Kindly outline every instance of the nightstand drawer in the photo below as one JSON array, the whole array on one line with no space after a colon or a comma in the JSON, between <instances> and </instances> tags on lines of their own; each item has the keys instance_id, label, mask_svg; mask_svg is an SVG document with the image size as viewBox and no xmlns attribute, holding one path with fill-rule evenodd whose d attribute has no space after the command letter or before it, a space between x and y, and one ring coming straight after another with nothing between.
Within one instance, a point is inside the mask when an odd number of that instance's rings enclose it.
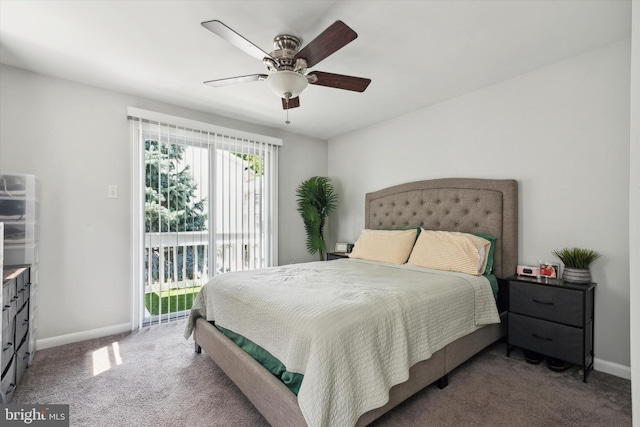
<instances>
[{"instance_id":1,"label":"nightstand drawer","mask_svg":"<svg viewBox=\"0 0 640 427\"><path fill-rule=\"evenodd\" d=\"M510 283L510 311L547 320L580 327L584 324L584 293L579 291L548 286L533 285L529 284L512 281Z\"/></svg>"},{"instance_id":2,"label":"nightstand drawer","mask_svg":"<svg viewBox=\"0 0 640 427\"><path fill-rule=\"evenodd\" d=\"M582 365L584 360L584 330L581 328L576 328L516 314L510 312L508 317L509 343L519 347L532 350L540 353L576 364Z\"/></svg>"}]
</instances>

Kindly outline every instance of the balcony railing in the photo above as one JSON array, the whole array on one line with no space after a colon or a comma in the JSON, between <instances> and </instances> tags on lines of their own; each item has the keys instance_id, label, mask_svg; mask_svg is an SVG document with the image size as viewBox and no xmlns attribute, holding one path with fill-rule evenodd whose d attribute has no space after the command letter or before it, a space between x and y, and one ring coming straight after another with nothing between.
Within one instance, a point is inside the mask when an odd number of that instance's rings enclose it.
<instances>
[{"instance_id":1,"label":"balcony railing","mask_svg":"<svg viewBox=\"0 0 640 427\"><path fill-rule=\"evenodd\" d=\"M209 241L209 232L197 232L145 232L145 285L151 289L176 287L179 283L189 280L198 283L204 278L208 278L207 264Z\"/></svg>"},{"instance_id":2,"label":"balcony railing","mask_svg":"<svg viewBox=\"0 0 640 427\"><path fill-rule=\"evenodd\" d=\"M193 232L145 232L145 303L147 310L146 321L155 321L157 316L186 315L201 286L209 280L210 276L208 267L209 247L209 233L205 231ZM256 237L260 238L260 234L246 233L216 233L215 274L233 271L251 269L263 265L263 255L255 249L258 247Z\"/></svg>"}]
</instances>

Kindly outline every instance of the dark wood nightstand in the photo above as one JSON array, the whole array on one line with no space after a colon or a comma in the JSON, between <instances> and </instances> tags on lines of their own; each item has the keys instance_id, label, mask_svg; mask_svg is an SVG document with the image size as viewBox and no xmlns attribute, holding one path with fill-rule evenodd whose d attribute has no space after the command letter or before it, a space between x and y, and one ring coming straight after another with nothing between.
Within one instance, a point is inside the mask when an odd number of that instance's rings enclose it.
<instances>
[{"instance_id":1,"label":"dark wood nightstand","mask_svg":"<svg viewBox=\"0 0 640 427\"><path fill-rule=\"evenodd\" d=\"M339 253L333 252L330 252L326 253L326 259L327 261L345 258L349 258L349 255L346 253Z\"/></svg>"},{"instance_id":2,"label":"dark wood nightstand","mask_svg":"<svg viewBox=\"0 0 640 427\"><path fill-rule=\"evenodd\" d=\"M541 279L523 276L509 277L508 345L507 356L512 345L581 366L583 371L583 381L586 381L587 373L593 369L594 313L594 305L595 283L583 284L570 283L557 279Z\"/></svg>"}]
</instances>

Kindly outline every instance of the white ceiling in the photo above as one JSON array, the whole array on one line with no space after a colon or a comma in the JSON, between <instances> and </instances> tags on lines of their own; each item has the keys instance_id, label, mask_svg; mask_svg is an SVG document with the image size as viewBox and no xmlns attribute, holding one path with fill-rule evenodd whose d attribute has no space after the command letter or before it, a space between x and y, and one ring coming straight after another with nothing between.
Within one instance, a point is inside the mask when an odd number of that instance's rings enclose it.
<instances>
[{"instance_id":1,"label":"white ceiling","mask_svg":"<svg viewBox=\"0 0 640 427\"><path fill-rule=\"evenodd\" d=\"M402 115L588 51L631 37L631 0L610 0L412 1L141 1L28 1L0 0L0 59L2 63L103 88L123 92L220 115L326 139ZM271 52L273 36L287 32L302 38L303 47L335 20L341 19L359 34L357 39L312 69L373 79L364 94L310 85L301 96L301 107L290 110L291 125L286 125L280 100L261 82L215 88L202 84L206 80L267 72L264 65L202 27L200 22L218 19L267 52Z\"/></svg>"}]
</instances>

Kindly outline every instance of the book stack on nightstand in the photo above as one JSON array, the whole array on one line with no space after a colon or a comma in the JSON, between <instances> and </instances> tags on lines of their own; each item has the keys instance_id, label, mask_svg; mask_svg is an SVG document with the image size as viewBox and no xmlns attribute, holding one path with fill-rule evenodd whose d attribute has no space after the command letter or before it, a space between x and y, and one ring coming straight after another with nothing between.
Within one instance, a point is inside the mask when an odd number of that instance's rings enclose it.
<instances>
[{"instance_id":1,"label":"book stack on nightstand","mask_svg":"<svg viewBox=\"0 0 640 427\"><path fill-rule=\"evenodd\" d=\"M565 361L582 367L583 379L586 383L587 373L593 369L594 305L595 283L581 284L565 282L559 279L549 279L521 276L513 276L509 280L508 345L507 356L513 346Z\"/></svg>"}]
</instances>

